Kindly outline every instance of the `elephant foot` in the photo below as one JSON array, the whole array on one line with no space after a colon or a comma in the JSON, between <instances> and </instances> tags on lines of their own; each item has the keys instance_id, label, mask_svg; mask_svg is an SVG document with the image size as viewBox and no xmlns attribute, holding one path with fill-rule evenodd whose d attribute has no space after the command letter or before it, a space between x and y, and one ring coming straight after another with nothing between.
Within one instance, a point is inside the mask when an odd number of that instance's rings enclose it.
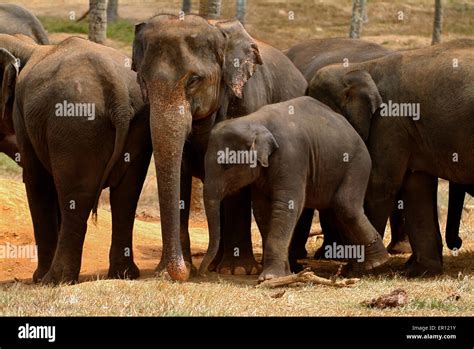
<instances>
[{"instance_id":1,"label":"elephant foot","mask_svg":"<svg viewBox=\"0 0 474 349\"><path fill-rule=\"evenodd\" d=\"M406 270L405 274L407 278L422 277L431 277L442 274L443 272L442 266L440 262L435 261L422 263L423 262L417 261L413 256L405 263Z\"/></svg>"},{"instance_id":2,"label":"elephant foot","mask_svg":"<svg viewBox=\"0 0 474 349\"><path fill-rule=\"evenodd\" d=\"M108 273L108 278L113 279L137 279L140 275L139 269L133 261L132 259L127 262L119 263L114 263L110 265Z\"/></svg>"},{"instance_id":3,"label":"elephant foot","mask_svg":"<svg viewBox=\"0 0 474 349\"><path fill-rule=\"evenodd\" d=\"M77 283L79 274L79 268L73 268L67 267L63 265L57 266L53 265L50 269L44 276L41 280L41 284L46 285L72 284Z\"/></svg>"},{"instance_id":4,"label":"elephant foot","mask_svg":"<svg viewBox=\"0 0 474 349\"><path fill-rule=\"evenodd\" d=\"M276 261L272 263L265 262L267 263L264 264L269 264L269 266L264 268L263 272L259 275L258 282L260 283L264 281L279 277L290 275L290 268L288 262L282 261Z\"/></svg>"},{"instance_id":5,"label":"elephant foot","mask_svg":"<svg viewBox=\"0 0 474 349\"><path fill-rule=\"evenodd\" d=\"M412 251L409 241L405 240L401 241L397 241L395 242L391 241L387 248L387 251L392 255L411 253Z\"/></svg>"},{"instance_id":6,"label":"elephant foot","mask_svg":"<svg viewBox=\"0 0 474 349\"><path fill-rule=\"evenodd\" d=\"M221 261L217 267L217 272L221 274L228 275L256 275L258 272L260 267L259 265L253 256L244 257L240 256L241 257L228 256L224 255Z\"/></svg>"},{"instance_id":7,"label":"elephant foot","mask_svg":"<svg viewBox=\"0 0 474 349\"><path fill-rule=\"evenodd\" d=\"M49 268L42 267L38 267L33 274L33 281L34 283L38 283L42 281L43 278L47 273L49 269Z\"/></svg>"},{"instance_id":8,"label":"elephant foot","mask_svg":"<svg viewBox=\"0 0 474 349\"><path fill-rule=\"evenodd\" d=\"M155 269L155 276L157 277L161 277L165 275L168 275L167 268L167 261L166 261L162 259L158 265ZM197 275L197 268L191 263L193 262L185 261L185 265L188 272L188 275L193 277Z\"/></svg>"},{"instance_id":9,"label":"elephant foot","mask_svg":"<svg viewBox=\"0 0 474 349\"><path fill-rule=\"evenodd\" d=\"M386 263L389 259L389 255L384 245L383 244L382 239L378 236L374 241L369 244L365 246L364 253L364 257L362 262L352 261L345 265L342 270L343 275L347 276L350 275L354 276L357 275L362 275Z\"/></svg>"},{"instance_id":10,"label":"elephant foot","mask_svg":"<svg viewBox=\"0 0 474 349\"><path fill-rule=\"evenodd\" d=\"M446 243L449 249L451 250L458 249L458 250L461 248L462 244L462 240L459 236L455 235L457 236L447 236L446 239Z\"/></svg>"}]
</instances>

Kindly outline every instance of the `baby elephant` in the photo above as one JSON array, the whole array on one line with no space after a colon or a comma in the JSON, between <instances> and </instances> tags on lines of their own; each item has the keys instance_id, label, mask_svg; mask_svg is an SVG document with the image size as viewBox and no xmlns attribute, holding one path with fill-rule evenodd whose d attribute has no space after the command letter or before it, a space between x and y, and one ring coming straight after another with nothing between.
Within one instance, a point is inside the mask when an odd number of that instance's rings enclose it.
<instances>
[{"instance_id":1,"label":"baby elephant","mask_svg":"<svg viewBox=\"0 0 474 349\"><path fill-rule=\"evenodd\" d=\"M388 261L388 255L380 237L365 215L363 208L364 198L371 168L371 160L364 142L345 118L311 97L301 97L285 102L266 106L247 116L222 122L215 127L211 134L205 160L205 173L204 196L210 236L209 247L199 270L202 275L217 253L220 241L220 204L224 197L248 185L252 185L252 200L255 219L262 235L263 245L263 269L259 281L290 274L288 251L295 226L304 208L332 209L339 221L347 239L363 255L355 257L359 263L351 263L351 267L360 271L372 269ZM346 255L341 258L352 258Z\"/></svg>"}]
</instances>

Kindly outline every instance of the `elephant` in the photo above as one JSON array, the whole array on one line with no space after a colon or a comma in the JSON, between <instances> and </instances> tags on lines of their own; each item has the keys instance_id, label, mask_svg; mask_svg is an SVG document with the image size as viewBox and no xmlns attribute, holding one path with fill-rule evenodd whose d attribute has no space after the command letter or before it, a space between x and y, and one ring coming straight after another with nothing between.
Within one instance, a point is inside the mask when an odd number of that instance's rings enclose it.
<instances>
[{"instance_id":1,"label":"elephant","mask_svg":"<svg viewBox=\"0 0 474 349\"><path fill-rule=\"evenodd\" d=\"M199 16L187 14L183 19L173 15L162 14L136 26L134 39L132 68L136 71L144 100L150 104L150 125L155 163L158 176L159 199L163 240L163 253L156 272L167 270L171 278L177 280L186 280L194 269L192 265L188 227L192 175L202 180L205 176L204 159L210 132L215 124L229 118L236 118L253 112L265 105L291 99L305 94L307 83L302 75L285 55L275 48L253 39L237 20L210 22ZM247 187L222 202L222 230L221 248L212 266L222 274L256 274L258 266L253 255L250 232L251 219L250 188Z\"/></svg>"},{"instance_id":2,"label":"elephant","mask_svg":"<svg viewBox=\"0 0 474 349\"><path fill-rule=\"evenodd\" d=\"M364 255L352 264L361 270L370 270L385 263L389 258L380 236L364 214L363 203L371 167L370 156L364 142L345 118L311 97L303 96L284 102L268 105L247 116L222 122L212 130L205 159L206 177L204 187L205 207L210 233L208 251L200 267L200 273L204 273L218 251L220 235L220 203L225 196L239 190L245 186L251 185L254 216L262 235L263 247L263 269L258 281L262 281L290 274L288 251L295 226L304 208L323 209L331 208L342 223L346 234L352 244L364 246Z\"/></svg>"},{"instance_id":3,"label":"elephant","mask_svg":"<svg viewBox=\"0 0 474 349\"><path fill-rule=\"evenodd\" d=\"M316 72L324 66L337 63L348 65L352 63L362 62L384 56L393 53L394 51L377 44L357 39L341 38L325 38L321 39L312 39L297 44L284 51L288 57L302 73L307 81L309 82ZM306 208L299 221L291 244L290 253L294 256L290 260L306 258L307 252L305 248L313 218L314 210ZM320 221L324 234L324 243L316 252L314 258L319 259L324 257L325 246L330 246L335 242L339 244L343 243L341 234L337 230L338 221L330 210L319 211ZM395 208L390 219L392 234L392 239L387 249L391 254L406 253L411 252L407 235L403 228L403 218ZM292 270L297 271L301 270L301 266L293 263Z\"/></svg>"},{"instance_id":4,"label":"elephant","mask_svg":"<svg viewBox=\"0 0 474 349\"><path fill-rule=\"evenodd\" d=\"M372 170L367 191L365 206L367 216L379 233L383 235L388 216L393 207L395 195L403 187L405 225L413 252L407 264L407 276L434 275L442 273L442 242L437 221L436 202L437 177L464 185L474 184L474 155L472 151L474 144L474 124L472 117L474 110L473 86L474 70L474 40L459 39L426 48L394 53L387 56L365 62L353 64L348 68L335 65L324 67L317 72L309 84L309 95L321 101L346 117L366 142L372 159Z\"/></svg>"},{"instance_id":5,"label":"elephant","mask_svg":"<svg viewBox=\"0 0 474 349\"><path fill-rule=\"evenodd\" d=\"M45 30L40 21L29 11L22 6L11 4L0 4L0 33L11 34L22 34L31 38L39 44L45 45L49 44L49 40Z\"/></svg>"},{"instance_id":6,"label":"elephant","mask_svg":"<svg viewBox=\"0 0 474 349\"><path fill-rule=\"evenodd\" d=\"M3 74L0 117L13 124L22 160L24 181L38 250L38 266L33 275L33 281L48 284L75 283L78 279L88 218L92 209L93 219L97 217L98 200L102 189L109 186L112 217L112 240L109 257L110 264L108 276L112 278L135 278L139 276L139 271L133 260L132 235L136 207L152 154L149 124L149 108L143 102L139 86L136 82L136 74L130 70L130 59L113 49L93 43L81 38L71 37L54 46L43 46L29 43L9 35L0 34L0 66Z\"/></svg>"}]
</instances>

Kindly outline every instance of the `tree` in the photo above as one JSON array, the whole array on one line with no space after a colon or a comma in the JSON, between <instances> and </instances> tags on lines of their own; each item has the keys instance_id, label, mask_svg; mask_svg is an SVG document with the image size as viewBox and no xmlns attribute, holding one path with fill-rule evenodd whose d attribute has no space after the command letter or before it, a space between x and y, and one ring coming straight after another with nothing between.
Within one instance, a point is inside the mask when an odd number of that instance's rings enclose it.
<instances>
[{"instance_id":1,"label":"tree","mask_svg":"<svg viewBox=\"0 0 474 349\"><path fill-rule=\"evenodd\" d=\"M360 36L364 19L365 18L367 17L365 11L365 0L353 0L352 3L353 4L352 9L352 15L350 29L349 37L352 38L360 38Z\"/></svg>"},{"instance_id":2,"label":"tree","mask_svg":"<svg viewBox=\"0 0 474 349\"><path fill-rule=\"evenodd\" d=\"M237 0L236 5L236 10L237 14L236 15L237 19L242 23L243 26L245 23L246 5L246 0Z\"/></svg>"},{"instance_id":3,"label":"tree","mask_svg":"<svg viewBox=\"0 0 474 349\"><path fill-rule=\"evenodd\" d=\"M183 0L182 6L182 10L185 14L189 14L191 12L191 8L192 4L191 5L191 0Z\"/></svg>"},{"instance_id":4,"label":"tree","mask_svg":"<svg viewBox=\"0 0 474 349\"><path fill-rule=\"evenodd\" d=\"M221 5L221 1L219 0L200 0L199 12L199 16L200 15L206 18L212 19L216 19L220 17Z\"/></svg>"},{"instance_id":5,"label":"tree","mask_svg":"<svg viewBox=\"0 0 474 349\"><path fill-rule=\"evenodd\" d=\"M88 36L89 40L102 44L106 41L107 19L107 0L89 0L89 34Z\"/></svg>"},{"instance_id":6,"label":"tree","mask_svg":"<svg viewBox=\"0 0 474 349\"><path fill-rule=\"evenodd\" d=\"M118 1L120 0L108 0L107 9L107 22L112 23L112 22L116 22L118 18Z\"/></svg>"},{"instance_id":7,"label":"tree","mask_svg":"<svg viewBox=\"0 0 474 349\"><path fill-rule=\"evenodd\" d=\"M435 10L434 21L432 39L432 45L436 44L441 42L442 24L443 11L442 6L442 0L435 0Z\"/></svg>"}]
</instances>

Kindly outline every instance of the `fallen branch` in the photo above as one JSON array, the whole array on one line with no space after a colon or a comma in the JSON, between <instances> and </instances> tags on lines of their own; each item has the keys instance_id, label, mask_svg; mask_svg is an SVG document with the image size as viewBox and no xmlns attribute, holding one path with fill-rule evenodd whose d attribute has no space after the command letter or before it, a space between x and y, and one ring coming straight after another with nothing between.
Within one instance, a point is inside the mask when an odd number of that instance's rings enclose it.
<instances>
[{"instance_id":1,"label":"fallen branch","mask_svg":"<svg viewBox=\"0 0 474 349\"><path fill-rule=\"evenodd\" d=\"M360 280L356 278L344 279L339 279L333 278L332 280L317 276L312 272L310 268L307 268L302 271L296 274L292 274L287 276L279 277L273 279L267 280L256 286L259 288L272 288L297 284L316 284L337 287L350 287Z\"/></svg>"}]
</instances>

